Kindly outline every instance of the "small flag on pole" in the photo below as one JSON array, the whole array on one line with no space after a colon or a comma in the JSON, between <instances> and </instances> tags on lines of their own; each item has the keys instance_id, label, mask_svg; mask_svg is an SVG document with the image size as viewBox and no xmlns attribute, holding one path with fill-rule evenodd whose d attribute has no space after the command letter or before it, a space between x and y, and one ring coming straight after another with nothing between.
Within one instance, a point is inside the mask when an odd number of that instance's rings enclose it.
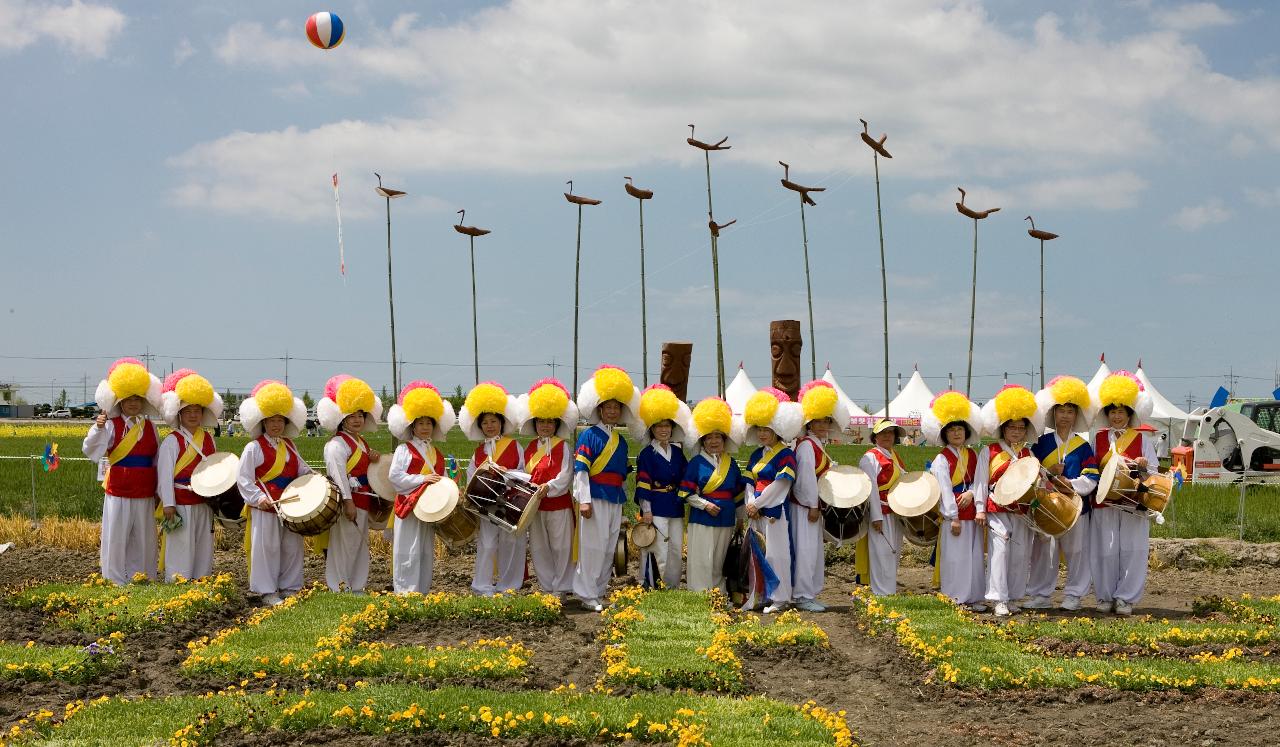
<instances>
[{"instance_id":1,"label":"small flag on pole","mask_svg":"<svg viewBox=\"0 0 1280 747\"><path fill-rule=\"evenodd\" d=\"M334 173L332 177L337 221L337 233L339 250L340 266L340 272L345 283L346 278L345 269L345 260L342 229L339 190L339 181L338 174Z\"/></svg>"}]
</instances>

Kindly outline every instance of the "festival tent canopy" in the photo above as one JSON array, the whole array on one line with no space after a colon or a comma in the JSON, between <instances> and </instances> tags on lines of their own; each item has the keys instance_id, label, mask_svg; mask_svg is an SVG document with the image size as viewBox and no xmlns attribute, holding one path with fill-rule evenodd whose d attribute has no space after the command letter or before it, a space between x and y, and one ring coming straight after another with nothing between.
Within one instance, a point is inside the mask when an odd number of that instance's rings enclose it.
<instances>
[{"instance_id":1,"label":"festival tent canopy","mask_svg":"<svg viewBox=\"0 0 1280 747\"><path fill-rule=\"evenodd\" d=\"M869 414L858 405L850 399L838 383L833 374L829 365L821 379L832 385L837 394L838 398L847 408L852 418L869 417Z\"/></svg>"},{"instance_id":2,"label":"festival tent canopy","mask_svg":"<svg viewBox=\"0 0 1280 747\"><path fill-rule=\"evenodd\" d=\"M1140 363L1135 374L1152 400L1153 406L1151 419L1159 421L1188 420L1189 414L1174 405L1161 394L1153 385Z\"/></svg>"},{"instance_id":3,"label":"festival tent canopy","mask_svg":"<svg viewBox=\"0 0 1280 747\"><path fill-rule=\"evenodd\" d=\"M929 407L935 395L924 382L918 371L915 370L907 384L889 404L887 417L894 418L920 418ZM886 411L882 408L875 413L875 417L886 417Z\"/></svg>"},{"instance_id":4,"label":"festival tent canopy","mask_svg":"<svg viewBox=\"0 0 1280 747\"><path fill-rule=\"evenodd\" d=\"M741 364L740 364L738 372L727 387L724 396L734 414L740 415L744 412L747 401L757 390L750 380Z\"/></svg>"},{"instance_id":5,"label":"festival tent canopy","mask_svg":"<svg viewBox=\"0 0 1280 747\"><path fill-rule=\"evenodd\" d=\"M1111 370L1107 365L1105 361L1105 354L1100 359L1100 365L1097 371L1089 382L1087 386L1088 391L1096 398L1100 387L1105 378L1111 374Z\"/></svg>"}]
</instances>

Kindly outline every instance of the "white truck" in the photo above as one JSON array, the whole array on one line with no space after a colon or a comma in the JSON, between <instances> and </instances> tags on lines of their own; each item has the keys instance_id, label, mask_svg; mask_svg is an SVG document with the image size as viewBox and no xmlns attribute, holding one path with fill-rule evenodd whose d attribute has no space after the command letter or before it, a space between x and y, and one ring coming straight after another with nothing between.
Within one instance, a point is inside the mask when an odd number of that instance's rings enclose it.
<instances>
[{"instance_id":1,"label":"white truck","mask_svg":"<svg viewBox=\"0 0 1280 747\"><path fill-rule=\"evenodd\" d=\"M1247 479L1250 483L1263 482L1280 484L1280 400L1231 403L1223 407L1198 408L1191 413L1184 430L1183 441L1193 447L1192 481L1198 483L1229 485Z\"/></svg>"}]
</instances>

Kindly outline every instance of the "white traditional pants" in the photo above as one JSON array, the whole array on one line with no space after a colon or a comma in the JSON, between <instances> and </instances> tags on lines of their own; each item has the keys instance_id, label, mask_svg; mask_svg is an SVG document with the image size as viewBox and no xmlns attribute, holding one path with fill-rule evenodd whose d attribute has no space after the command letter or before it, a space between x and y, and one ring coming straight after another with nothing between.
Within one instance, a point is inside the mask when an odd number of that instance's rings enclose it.
<instances>
[{"instance_id":1,"label":"white traditional pants","mask_svg":"<svg viewBox=\"0 0 1280 747\"><path fill-rule=\"evenodd\" d=\"M657 532L657 537L653 545L641 552L641 567L642 585L655 589L659 580L665 588L676 589L680 587L683 569L684 524L683 517L673 517L653 516L652 520ZM656 563L657 570L656 578L653 572L653 567Z\"/></svg>"},{"instance_id":2,"label":"white traditional pants","mask_svg":"<svg viewBox=\"0 0 1280 747\"><path fill-rule=\"evenodd\" d=\"M1116 508L1095 508L1090 515L1090 536L1094 593L1099 603L1120 600L1136 605L1143 595L1147 572L1150 522L1146 517Z\"/></svg>"},{"instance_id":3,"label":"white traditional pants","mask_svg":"<svg viewBox=\"0 0 1280 747\"><path fill-rule=\"evenodd\" d=\"M797 601L816 599L823 588L825 561L824 552L823 525L821 519L811 522L808 518L808 508L789 500L786 507L793 559L792 590L793 599Z\"/></svg>"},{"instance_id":4,"label":"white traditional pants","mask_svg":"<svg viewBox=\"0 0 1280 747\"><path fill-rule=\"evenodd\" d=\"M984 549L983 544L984 529L971 520L960 521L960 535L952 536L949 520L943 520L940 527L939 559L940 591L957 604L973 604L983 601L985 593Z\"/></svg>"},{"instance_id":5,"label":"white traditional pants","mask_svg":"<svg viewBox=\"0 0 1280 747\"><path fill-rule=\"evenodd\" d=\"M1029 556L1032 531L1025 521L1010 513L987 513L989 558L986 599L992 602L1003 602L1016 601L1025 595L1029 574Z\"/></svg>"},{"instance_id":6,"label":"white traditional pants","mask_svg":"<svg viewBox=\"0 0 1280 747\"><path fill-rule=\"evenodd\" d=\"M535 573L540 587L546 593L560 595L571 593L573 589L574 566L572 556L574 525L574 509L570 507L548 511L538 511L531 519L528 532L529 546Z\"/></svg>"},{"instance_id":7,"label":"white traditional pants","mask_svg":"<svg viewBox=\"0 0 1280 747\"><path fill-rule=\"evenodd\" d=\"M622 517L622 505L596 499L591 503L592 513L591 518L580 518L578 527L579 547L578 563L573 580L573 593L584 601L603 601L607 591Z\"/></svg>"},{"instance_id":8,"label":"white traditional pants","mask_svg":"<svg viewBox=\"0 0 1280 747\"><path fill-rule=\"evenodd\" d=\"M868 531L868 540L871 583L871 592L878 596L897 594L897 574L903 539L901 526L896 516L887 513L882 523L882 532L876 532L873 525Z\"/></svg>"},{"instance_id":9,"label":"white traditional pants","mask_svg":"<svg viewBox=\"0 0 1280 747\"><path fill-rule=\"evenodd\" d=\"M303 566L304 544L302 536L284 528L274 513L251 508L250 591L257 594L291 593L300 590L303 584Z\"/></svg>"},{"instance_id":10,"label":"white traditional pants","mask_svg":"<svg viewBox=\"0 0 1280 747\"><path fill-rule=\"evenodd\" d=\"M781 603L789 602L792 598L791 567L791 541L789 524L785 508L781 517L774 521L764 515L750 521L751 528L763 534L765 539L765 558L778 579L778 585L773 594L767 601ZM758 600L749 598L747 604L753 607L758 603L766 600Z\"/></svg>"},{"instance_id":11,"label":"white traditional pants","mask_svg":"<svg viewBox=\"0 0 1280 747\"><path fill-rule=\"evenodd\" d=\"M424 594L429 593L432 579L435 546L433 524L421 521L411 512L404 518L396 517L393 523L392 573L394 592L399 593L417 592Z\"/></svg>"},{"instance_id":12,"label":"white traditional pants","mask_svg":"<svg viewBox=\"0 0 1280 747\"><path fill-rule=\"evenodd\" d=\"M1080 598L1088 594L1092 585L1092 573L1090 551L1091 520L1092 512L1081 514L1075 525L1058 539L1067 567L1067 576L1064 588L1064 595Z\"/></svg>"},{"instance_id":13,"label":"white traditional pants","mask_svg":"<svg viewBox=\"0 0 1280 747\"><path fill-rule=\"evenodd\" d=\"M370 559L368 539L368 512L357 507L355 522L349 521L343 515L330 527L326 561L326 584L331 591L339 591L343 587L350 592L363 592L367 583Z\"/></svg>"},{"instance_id":14,"label":"white traditional pants","mask_svg":"<svg viewBox=\"0 0 1280 747\"><path fill-rule=\"evenodd\" d=\"M483 517L479 523L476 555L471 588L477 595L490 596L498 592L514 591L522 587L524 582L526 553L528 538L528 532L509 532Z\"/></svg>"},{"instance_id":15,"label":"white traditional pants","mask_svg":"<svg viewBox=\"0 0 1280 747\"><path fill-rule=\"evenodd\" d=\"M136 573L142 573L154 581L158 568L158 542L154 513L156 504L154 498L123 498L106 494L104 498L100 546L100 565L103 578L118 585L129 584Z\"/></svg>"},{"instance_id":16,"label":"white traditional pants","mask_svg":"<svg viewBox=\"0 0 1280 747\"><path fill-rule=\"evenodd\" d=\"M733 526L722 527L710 526L691 522L688 526L687 575L687 587L693 591L706 591L712 588L719 588L727 593L726 580L723 572L726 555L734 530Z\"/></svg>"},{"instance_id":17,"label":"white traditional pants","mask_svg":"<svg viewBox=\"0 0 1280 747\"><path fill-rule=\"evenodd\" d=\"M1028 597L1052 597L1056 589L1059 567L1058 543L1055 539L1033 531L1031 535L1032 541L1029 559L1029 577L1026 591Z\"/></svg>"},{"instance_id":18,"label":"white traditional pants","mask_svg":"<svg viewBox=\"0 0 1280 747\"><path fill-rule=\"evenodd\" d=\"M182 519L182 527L165 535L165 581L172 582L177 575L187 579L202 578L211 575L213 559L212 509L207 503L190 505L175 505L176 512Z\"/></svg>"}]
</instances>

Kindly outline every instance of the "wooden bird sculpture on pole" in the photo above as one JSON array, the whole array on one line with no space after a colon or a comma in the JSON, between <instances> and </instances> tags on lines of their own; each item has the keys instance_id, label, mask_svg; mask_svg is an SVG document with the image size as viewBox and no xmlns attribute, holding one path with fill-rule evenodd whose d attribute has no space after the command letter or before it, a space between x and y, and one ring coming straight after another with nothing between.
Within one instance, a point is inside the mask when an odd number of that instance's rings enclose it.
<instances>
[{"instance_id":1,"label":"wooden bird sculpture on pole","mask_svg":"<svg viewBox=\"0 0 1280 747\"><path fill-rule=\"evenodd\" d=\"M823 192L826 188L806 187L789 180L789 163L777 161L784 169L784 177L780 180L783 187L798 193L800 197L800 213L802 229L802 241L810 331L811 373L811 379L817 379L816 372L816 332L814 326L810 270L807 240L807 229L805 213L805 205L816 206L816 202L809 196L810 192Z\"/></svg>"},{"instance_id":2,"label":"wooden bird sculpture on pole","mask_svg":"<svg viewBox=\"0 0 1280 747\"><path fill-rule=\"evenodd\" d=\"M978 221L985 219L994 213L1000 211L999 207L992 208L982 211L976 211L964 205L966 190L958 187L961 197L960 202L955 203L956 208L959 213L973 220L973 269L971 291L971 319L969 340L968 363L966 382L966 396L972 397L971 383L972 379L972 367L974 347L974 338L976 315L976 281L978 246Z\"/></svg>"},{"instance_id":3,"label":"wooden bird sculpture on pole","mask_svg":"<svg viewBox=\"0 0 1280 747\"><path fill-rule=\"evenodd\" d=\"M652 199L654 191L639 188L634 185L632 177L624 176L626 183L623 188L631 196L637 199L639 206L640 279L641 283L642 337L642 365L643 373L642 377L644 386L648 387L647 346L647 312L645 266L644 224L643 219L644 201Z\"/></svg>"},{"instance_id":4,"label":"wooden bird sculpture on pole","mask_svg":"<svg viewBox=\"0 0 1280 747\"><path fill-rule=\"evenodd\" d=\"M881 266L884 356L884 407L887 415L890 401L889 382L889 333L887 295L887 274L885 256L884 238L878 159L882 156L891 160L892 156L884 146L888 134L882 134L879 140L872 139L869 133L869 123L864 119L859 119L863 126L861 140L873 150L873 162L875 182Z\"/></svg>"},{"instance_id":5,"label":"wooden bird sculpture on pole","mask_svg":"<svg viewBox=\"0 0 1280 747\"><path fill-rule=\"evenodd\" d=\"M723 394L726 384L725 377L718 281L718 239L720 230L736 221L717 225L713 216L712 187L709 152L727 150L733 147L725 144L729 140L727 136L712 144L704 142L695 138L695 124L689 124L690 135L685 141L690 145L703 151L707 186L707 208L711 238L711 247L717 335L717 392Z\"/></svg>"},{"instance_id":6,"label":"wooden bird sculpture on pole","mask_svg":"<svg viewBox=\"0 0 1280 747\"><path fill-rule=\"evenodd\" d=\"M579 320L580 298L580 268L582 221L582 206L592 206L601 204L601 200L573 194L573 181L568 179L569 191L563 194L567 201L577 206L577 235L575 255L574 336L573 392L578 392L579 354Z\"/></svg>"},{"instance_id":7,"label":"wooden bird sculpture on pole","mask_svg":"<svg viewBox=\"0 0 1280 747\"><path fill-rule=\"evenodd\" d=\"M1030 222L1032 227L1027 231L1028 235L1039 241L1040 249L1040 363L1041 387L1045 387L1045 362L1044 358L1045 342L1045 324L1044 303L1045 293L1044 270L1045 263L1044 242L1056 239L1060 235L1037 229L1032 216L1028 216L1024 219Z\"/></svg>"},{"instance_id":8,"label":"wooden bird sculpture on pole","mask_svg":"<svg viewBox=\"0 0 1280 747\"><path fill-rule=\"evenodd\" d=\"M469 238L471 274L473 303L473 347L475 384L480 384L480 377L478 361L478 327L477 304L476 276L474 256L474 238L490 234L490 230L464 225L466 211L463 209L458 211L460 216L459 223L453 226L455 231Z\"/></svg>"}]
</instances>

